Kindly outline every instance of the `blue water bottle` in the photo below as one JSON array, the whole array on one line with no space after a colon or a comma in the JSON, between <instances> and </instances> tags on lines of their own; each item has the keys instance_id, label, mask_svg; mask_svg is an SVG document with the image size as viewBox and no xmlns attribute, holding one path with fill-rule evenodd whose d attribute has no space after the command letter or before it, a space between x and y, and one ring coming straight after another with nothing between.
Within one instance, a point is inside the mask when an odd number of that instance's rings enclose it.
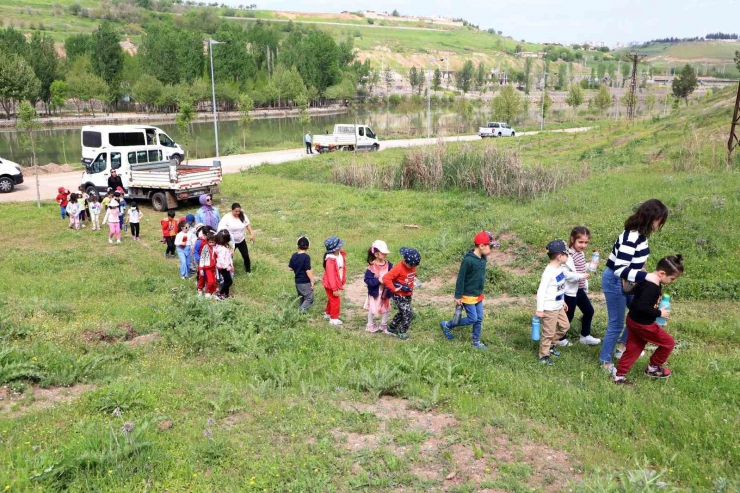
<instances>
[{"instance_id":1,"label":"blue water bottle","mask_svg":"<svg viewBox=\"0 0 740 493\"><path fill-rule=\"evenodd\" d=\"M532 325L532 332L531 337L533 341L539 341L540 339L540 318L536 316L532 318L531 327Z\"/></svg>"},{"instance_id":2,"label":"blue water bottle","mask_svg":"<svg viewBox=\"0 0 740 493\"><path fill-rule=\"evenodd\" d=\"M670 311L670 296L664 294L658 306L659 311L663 309ZM656 318L656 323L661 326L665 326L667 322L666 318L662 317Z\"/></svg>"}]
</instances>

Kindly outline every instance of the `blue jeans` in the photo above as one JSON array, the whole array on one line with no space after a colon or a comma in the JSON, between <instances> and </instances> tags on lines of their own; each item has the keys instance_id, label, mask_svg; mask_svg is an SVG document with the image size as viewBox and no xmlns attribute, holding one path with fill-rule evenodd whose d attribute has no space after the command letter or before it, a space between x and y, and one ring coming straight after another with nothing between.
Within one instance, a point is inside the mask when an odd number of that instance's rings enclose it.
<instances>
[{"instance_id":1,"label":"blue jeans","mask_svg":"<svg viewBox=\"0 0 740 493\"><path fill-rule=\"evenodd\" d=\"M481 334L484 315L483 306L483 302L481 301L475 304L463 304L466 314L465 318L461 318L458 324L453 326L451 322L447 322L450 328L462 326L472 325L472 338L473 342L479 342Z\"/></svg>"},{"instance_id":2,"label":"blue jeans","mask_svg":"<svg viewBox=\"0 0 740 493\"><path fill-rule=\"evenodd\" d=\"M177 246L177 252L180 262L180 277L189 277L190 260L191 252L189 247L181 247Z\"/></svg>"},{"instance_id":3,"label":"blue jeans","mask_svg":"<svg viewBox=\"0 0 740 493\"><path fill-rule=\"evenodd\" d=\"M613 355L617 342L626 344L627 336L627 330L625 326L625 322L627 306L631 303L633 297L624 295L622 291L621 278L615 275L614 271L610 268L606 268L602 276L602 291L604 292L608 315L608 325L602 342L602 346L600 354L600 361L604 363L611 363Z\"/></svg>"},{"instance_id":4,"label":"blue jeans","mask_svg":"<svg viewBox=\"0 0 740 493\"><path fill-rule=\"evenodd\" d=\"M67 217L66 212L66 206L60 206L60 210L61 218L64 219Z\"/></svg>"}]
</instances>

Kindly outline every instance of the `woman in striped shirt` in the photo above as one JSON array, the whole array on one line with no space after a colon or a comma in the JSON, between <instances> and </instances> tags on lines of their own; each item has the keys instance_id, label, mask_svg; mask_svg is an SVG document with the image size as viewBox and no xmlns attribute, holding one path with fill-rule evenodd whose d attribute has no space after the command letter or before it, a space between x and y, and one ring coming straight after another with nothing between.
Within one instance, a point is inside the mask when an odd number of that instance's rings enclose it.
<instances>
[{"instance_id":1,"label":"woman in striped shirt","mask_svg":"<svg viewBox=\"0 0 740 493\"><path fill-rule=\"evenodd\" d=\"M627 338L627 331L625 327L626 308L632 302L632 297L624 294L622 288L622 280L638 283L644 282L646 275L644 267L650 253L648 238L652 233L661 229L668 218L668 208L658 199L650 199L640 205L633 215L626 220L623 231L615 242L602 277L602 285L608 312L608 324L599 358L604 368L610 371L613 369L612 358L618 339L620 344L615 353L616 360L620 358L624 351Z\"/></svg>"}]
</instances>

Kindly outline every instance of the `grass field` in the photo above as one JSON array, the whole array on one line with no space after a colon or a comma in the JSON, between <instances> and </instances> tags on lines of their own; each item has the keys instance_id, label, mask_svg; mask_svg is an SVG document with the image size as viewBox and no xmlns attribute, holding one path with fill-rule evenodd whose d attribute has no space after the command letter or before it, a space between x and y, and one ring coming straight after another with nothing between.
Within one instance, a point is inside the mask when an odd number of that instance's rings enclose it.
<instances>
[{"instance_id":1,"label":"grass field","mask_svg":"<svg viewBox=\"0 0 740 493\"><path fill-rule=\"evenodd\" d=\"M736 51L740 51L740 43L707 42L701 43L683 43L671 45L663 52L664 55L683 60L688 60L702 58L730 61L734 59Z\"/></svg>"},{"instance_id":2,"label":"grass field","mask_svg":"<svg viewBox=\"0 0 740 493\"><path fill-rule=\"evenodd\" d=\"M516 147L526 166L543 165L570 176L559 191L523 202L452 189L446 191L355 189L331 183L332 168L350 165L399 166L406 150L358 156L337 154L226 176L218 205L224 211L233 200L241 203L257 231L252 277L237 269L234 300L215 304L195 297L192 283L178 280L176 263L162 259L158 221L161 215L145 209L141 242L110 246L101 234L66 230L54 203L4 205L0 210L3 281L0 285L0 464L0 488L9 491L393 491L674 491L736 491L740 485L740 418L738 406L740 324L736 315L740 297L737 217L740 212L738 163L726 171L720 148L730 113L730 91L723 91L664 120L608 126L584 134L535 136L473 144ZM654 196L668 204L672 214L663 231L651 238L651 267L663 254L684 253L687 274L669 288L674 304L669 329L679 343L669 363L676 375L668 382L641 379L642 360L634 368L635 388L616 387L598 368L597 348L569 347L553 368L541 368L528 329L538 275L544 265L543 245L552 237L564 237L574 224L586 224L593 230L592 247L607 251L634 205ZM362 276L366 249L376 237L387 241L397 262L400 245L417 246L423 255L410 342L364 333ZM322 315L323 292L307 318L295 314L292 279L285 267L299 234L310 235L315 269L320 272L321 240L335 233L347 242L349 280L341 329L327 327ZM456 331L456 341L444 341L437 322L451 314L454 274L475 232L484 228L493 230L503 245L489 265L483 340L491 349L484 353L469 346L467 331ZM591 285L596 308L595 334L603 334L607 316L597 279Z\"/></svg>"}]
</instances>

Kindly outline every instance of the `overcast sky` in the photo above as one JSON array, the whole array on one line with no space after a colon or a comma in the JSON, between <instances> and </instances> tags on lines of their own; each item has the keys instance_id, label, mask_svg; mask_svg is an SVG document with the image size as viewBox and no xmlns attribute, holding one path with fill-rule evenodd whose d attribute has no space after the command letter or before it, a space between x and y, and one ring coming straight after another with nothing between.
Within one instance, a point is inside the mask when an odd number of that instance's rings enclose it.
<instances>
[{"instance_id":1,"label":"overcast sky","mask_svg":"<svg viewBox=\"0 0 740 493\"><path fill-rule=\"evenodd\" d=\"M611 46L617 42L644 41L657 38L703 36L711 32L740 32L740 0L572 0L568 1L526 0L510 0L470 1L440 0L433 2L418 0L379 0L360 2L344 0L272 0L256 4L259 9L313 12L333 12L362 10L391 11L395 8L405 15L439 15L465 18L483 29L494 28L513 38L536 42L553 42L570 43L588 41L602 41ZM230 5L252 3L248 0L221 0Z\"/></svg>"}]
</instances>

